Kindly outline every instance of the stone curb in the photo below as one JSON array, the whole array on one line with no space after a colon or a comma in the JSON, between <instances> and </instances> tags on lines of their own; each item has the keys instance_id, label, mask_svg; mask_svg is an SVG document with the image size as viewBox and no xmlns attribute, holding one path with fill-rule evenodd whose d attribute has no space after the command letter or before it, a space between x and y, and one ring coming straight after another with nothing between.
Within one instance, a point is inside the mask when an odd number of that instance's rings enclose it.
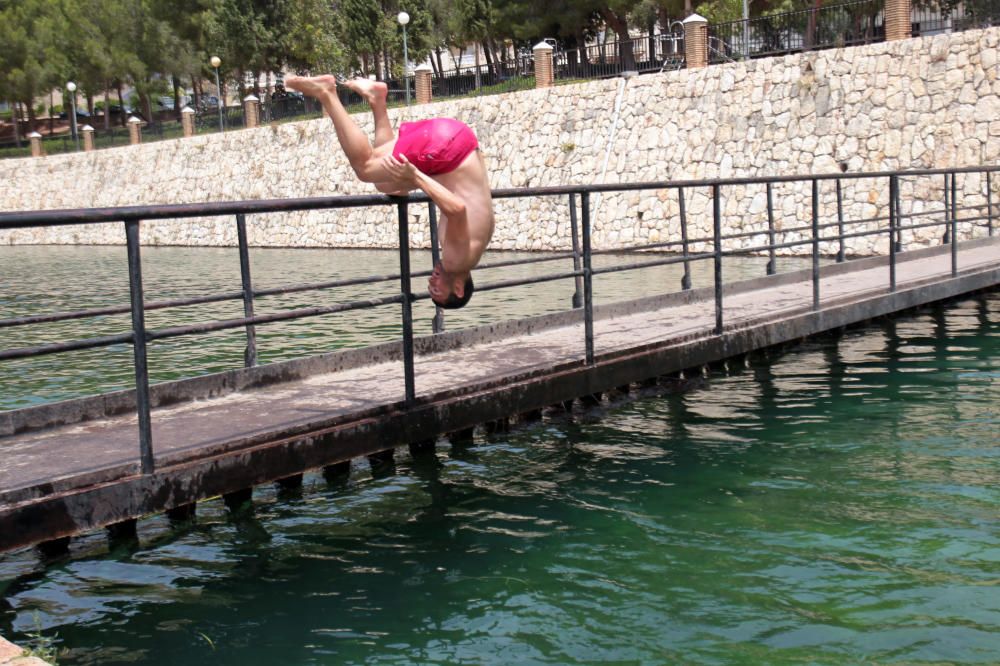
<instances>
[{"instance_id":1,"label":"stone curb","mask_svg":"<svg viewBox=\"0 0 1000 666\"><path fill-rule=\"evenodd\" d=\"M0 666L49 666L49 664L37 657L23 656L24 649L0 637Z\"/></svg>"}]
</instances>

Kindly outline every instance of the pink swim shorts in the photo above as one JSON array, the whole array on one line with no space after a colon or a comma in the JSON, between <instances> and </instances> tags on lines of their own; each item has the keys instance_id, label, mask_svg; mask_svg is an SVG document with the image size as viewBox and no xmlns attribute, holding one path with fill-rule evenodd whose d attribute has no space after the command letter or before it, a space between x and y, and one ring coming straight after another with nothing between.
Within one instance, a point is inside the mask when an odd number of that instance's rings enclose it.
<instances>
[{"instance_id":1,"label":"pink swim shorts","mask_svg":"<svg viewBox=\"0 0 1000 666\"><path fill-rule=\"evenodd\" d=\"M435 118L414 122L403 122L399 128L398 139L393 150L393 156L397 158L402 154L422 172L428 175L444 174L455 170L469 154L478 148L478 141L473 131L461 121L449 118Z\"/></svg>"}]
</instances>

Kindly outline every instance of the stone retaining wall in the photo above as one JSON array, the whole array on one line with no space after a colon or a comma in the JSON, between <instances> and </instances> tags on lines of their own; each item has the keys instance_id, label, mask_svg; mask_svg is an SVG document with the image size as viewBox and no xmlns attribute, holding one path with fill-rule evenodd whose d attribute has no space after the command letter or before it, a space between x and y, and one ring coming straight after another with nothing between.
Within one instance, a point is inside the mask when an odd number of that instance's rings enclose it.
<instances>
[{"instance_id":1,"label":"stone retaining wall","mask_svg":"<svg viewBox=\"0 0 1000 666\"><path fill-rule=\"evenodd\" d=\"M997 79L998 28L621 79L604 80L497 96L447 101L392 111L393 122L438 115L461 118L478 132L496 188L568 184L869 171L995 164L1000 153L1000 83ZM0 162L0 209L21 210L373 193L373 187L357 182L339 149L330 121L322 119L101 151ZM252 245L308 247L394 247L398 240L393 208L261 215L249 217L249 238ZM594 247L607 248L679 238L678 203L675 190L594 196ZM498 201L494 248L542 250L566 248L570 239L566 198ZM235 245L235 226L231 220L144 223L142 241L152 245ZM0 243L124 243L122 224L85 227L0 231ZM763 186L724 188L723 211L727 231L766 227L766 199ZM888 187L884 180L844 182L845 218L862 219L888 215ZM778 228L800 227L811 218L810 185L806 182L773 188ZM941 178L901 181L904 212L942 206ZM686 192L692 238L711 236L711 203L707 189ZM959 179L960 202L984 206L986 184L980 176ZM883 237L852 239L848 250L859 255L886 250ZM411 228L414 246L428 246L426 210L420 205ZM820 190L823 221L836 219L833 183ZM904 240L925 243L941 236L940 228L908 233ZM371 133L370 115L354 116ZM791 232L784 241L805 237Z\"/></svg>"}]
</instances>

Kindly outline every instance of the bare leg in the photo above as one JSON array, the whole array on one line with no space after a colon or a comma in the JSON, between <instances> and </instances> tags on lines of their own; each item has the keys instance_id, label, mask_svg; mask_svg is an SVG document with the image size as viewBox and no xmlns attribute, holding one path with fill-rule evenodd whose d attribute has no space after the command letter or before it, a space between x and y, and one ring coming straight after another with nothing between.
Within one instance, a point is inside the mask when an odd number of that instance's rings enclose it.
<instances>
[{"instance_id":1,"label":"bare leg","mask_svg":"<svg viewBox=\"0 0 1000 666\"><path fill-rule=\"evenodd\" d=\"M286 77L285 82L286 88L297 90L318 100L333 123L341 146L359 178L366 182L393 181L391 177L378 162L367 136L356 124L343 106L336 94L336 80L332 75L312 77Z\"/></svg>"},{"instance_id":2,"label":"bare leg","mask_svg":"<svg viewBox=\"0 0 1000 666\"><path fill-rule=\"evenodd\" d=\"M375 128L375 137L374 144L377 148L394 141L396 137L387 113L387 100L388 86L383 82L361 78L356 78L343 84L363 97L369 104L373 113Z\"/></svg>"}]
</instances>

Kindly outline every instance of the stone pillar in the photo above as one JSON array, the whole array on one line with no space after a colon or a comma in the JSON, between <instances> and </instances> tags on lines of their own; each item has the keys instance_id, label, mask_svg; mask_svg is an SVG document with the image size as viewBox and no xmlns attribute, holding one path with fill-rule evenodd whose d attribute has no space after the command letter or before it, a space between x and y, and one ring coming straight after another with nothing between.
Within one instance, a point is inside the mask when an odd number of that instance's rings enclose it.
<instances>
[{"instance_id":1,"label":"stone pillar","mask_svg":"<svg viewBox=\"0 0 1000 666\"><path fill-rule=\"evenodd\" d=\"M259 99L255 96L251 94L244 98L244 108L247 128L257 128L259 121Z\"/></svg>"},{"instance_id":2,"label":"stone pillar","mask_svg":"<svg viewBox=\"0 0 1000 666\"><path fill-rule=\"evenodd\" d=\"M416 95L416 103L421 104L431 103L432 99L432 68L426 64L422 64L414 70Z\"/></svg>"},{"instance_id":3,"label":"stone pillar","mask_svg":"<svg viewBox=\"0 0 1000 666\"><path fill-rule=\"evenodd\" d=\"M195 123L195 111L187 105L181 110L183 135L186 138L194 135Z\"/></svg>"},{"instance_id":4,"label":"stone pillar","mask_svg":"<svg viewBox=\"0 0 1000 666\"><path fill-rule=\"evenodd\" d=\"M80 128L83 138L84 151L89 152L94 150L94 128L88 124L86 124Z\"/></svg>"},{"instance_id":5,"label":"stone pillar","mask_svg":"<svg viewBox=\"0 0 1000 666\"><path fill-rule=\"evenodd\" d=\"M890 41L910 38L912 36L911 13L911 0L886 0L885 9L885 28L886 40Z\"/></svg>"},{"instance_id":6,"label":"stone pillar","mask_svg":"<svg viewBox=\"0 0 1000 666\"><path fill-rule=\"evenodd\" d=\"M136 145L141 143L141 128L142 120L135 116L131 116L128 120L128 124L130 141L130 145Z\"/></svg>"},{"instance_id":7,"label":"stone pillar","mask_svg":"<svg viewBox=\"0 0 1000 666\"><path fill-rule=\"evenodd\" d=\"M537 44L533 47L536 84L536 88L545 88L554 86L553 51L553 47L544 41Z\"/></svg>"},{"instance_id":8,"label":"stone pillar","mask_svg":"<svg viewBox=\"0 0 1000 666\"><path fill-rule=\"evenodd\" d=\"M31 132L28 137L30 143L31 153L32 157L42 157L43 155L41 139L41 134L37 132Z\"/></svg>"},{"instance_id":9,"label":"stone pillar","mask_svg":"<svg viewBox=\"0 0 1000 666\"><path fill-rule=\"evenodd\" d=\"M685 53L686 68L702 68L708 66L708 50L707 19L693 12L682 23L684 27Z\"/></svg>"}]
</instances>

